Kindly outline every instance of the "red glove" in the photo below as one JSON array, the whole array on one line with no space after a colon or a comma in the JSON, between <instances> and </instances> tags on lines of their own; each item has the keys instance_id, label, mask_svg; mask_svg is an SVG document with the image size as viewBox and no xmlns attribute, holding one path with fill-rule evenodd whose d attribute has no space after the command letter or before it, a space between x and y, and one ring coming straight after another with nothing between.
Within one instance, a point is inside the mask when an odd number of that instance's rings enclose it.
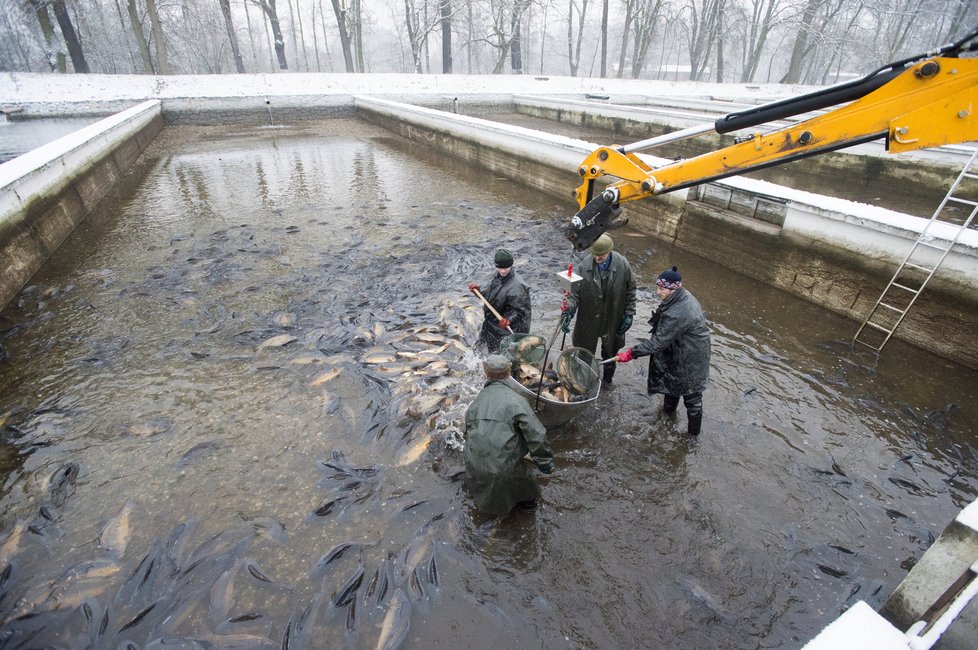
<instances>
[{"instance_id":1,"label":"red glove","mask_svg":"<svg viewBox=\"0 0 978 650\"><path fill-rule=\"evenodd\" d=\"M468 288L469 292L481 291L480 286L476 283L472 282L474 283L469 283Z\"/></svg>"},{"instance_id":2,"label":"red glove","mask_svg":"<svg viewBox=\"0 0 978 650\"><path fill-rule=\"evenodd\" d=\"M631 348L627 348L619 353L615 357L618 363L625 363L631 361L634 357Z\"/></svg>"},{"instance_id":3,"label":"red glove","mask_svg":"<svg viewBox=\"0 0 978 650\"><path fill-rule=\"evenodd\" d=\"M510 320L505 318L501 318L498 322L500 328L505 329L509 328L510 326Z\"/></svg>"}]
</instances>

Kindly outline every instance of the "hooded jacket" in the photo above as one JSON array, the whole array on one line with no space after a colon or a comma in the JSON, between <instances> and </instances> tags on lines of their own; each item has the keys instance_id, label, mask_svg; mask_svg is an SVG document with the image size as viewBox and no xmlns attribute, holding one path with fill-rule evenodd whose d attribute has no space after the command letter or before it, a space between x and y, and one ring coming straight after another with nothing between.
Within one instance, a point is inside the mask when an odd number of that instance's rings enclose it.
<instances>
[{"instance_id":1,"label":"hooded jacket","mask_svg":"<svg viewBox=\"0 0 978 650\"><path fill-rule=\"evenodd\" d=\"M552 463L553 455L547 440L545 428L533 412L528 402L509 388L503 380L489 380L465 413L465 485L480 511L494 515L506 514L519 502L537 498L542 493L531 473L532 466L523 460L528 452L535 463L546 465Z\"/></svg>"},{"instance_id":2,"label":"hooded jacket","mask_svg":"<svg viewBox=\"0 0 978 650\"><path fill-rule=\"evenodd\" d=\"M711 351L710 335L702 309L697 299L686 288L681 288L661 303L649 322L652 327L652 338L640 340L632 349L633 357L651 356L648 378L648 394L661 393L680 396L704 392L708 382Z\"/></svg>"}]
</instances>

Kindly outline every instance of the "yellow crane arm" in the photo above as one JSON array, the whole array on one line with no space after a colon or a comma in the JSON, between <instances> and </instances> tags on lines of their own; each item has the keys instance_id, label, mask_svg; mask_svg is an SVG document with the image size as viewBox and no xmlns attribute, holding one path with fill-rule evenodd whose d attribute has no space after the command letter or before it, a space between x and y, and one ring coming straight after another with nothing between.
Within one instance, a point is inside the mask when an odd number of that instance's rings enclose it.
<instances>
[{"instance_id":1,"label":"yellow crane arm","mask_svg":"<svg viewBox=\"0 0 978 650\"><path fill-rule=\"evenodd\" d=\"M974 114L978 97L978 59L949 56L924 56L893 63L857 81L725 116L709 127L694 128L626 146L599 147L582 162L578 170L583 182L573 193L581 208L566 231L577 250L584 250L605 230L623 225L620 204L767 167L885 137L888 151L893 153L978 139L978 122ZM845 102L842 106L793 125L766 133L754 132L737 139L733 145L692 158L653 168L636 155L635 151L711 131L725 133ZM605 175L618 179L594 197L595 181ZM961 51L964 40L955 45Z\"/></svg>"}]
</instances>

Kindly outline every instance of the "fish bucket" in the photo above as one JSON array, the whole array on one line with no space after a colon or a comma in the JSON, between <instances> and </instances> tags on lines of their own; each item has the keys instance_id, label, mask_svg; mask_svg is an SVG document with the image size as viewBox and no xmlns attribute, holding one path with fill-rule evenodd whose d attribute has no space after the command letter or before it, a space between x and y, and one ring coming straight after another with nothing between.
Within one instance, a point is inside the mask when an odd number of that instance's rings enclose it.
<instances>
[{"instance_id":1,"label":"fish bucket","mask_svg":"<svg viewBox=\"0 0 978 650\"><path fill-rule=\"evenodd\" d=\"M591 392L599 383L599 366L593 354L587 349L576 347L572 347L563 351L560 355L557 362L557 374L563 386L576 395L585 395Z\"/></svg>"},{"instance_id":2,"label":"fish bucket","mask_svg":"<svg viewBox=\"0 0 978 650\"><path fill-rule=\"evenodd\" d=\"M522 364L539 365L547 351L547 342L543 337L528 333L515 333L505 337L500 341L499 353L507 357L517 365Z\"/></svg>"},{"instance_id":3,"label":"fish bucket","mask_svg":"<svg viewBox=\"0 0 978 650\"><path fill-rule=\"evenodd\" d=\"M560 401L552 399L546 396L546 392L540 394L534 389L521 384L514 375L506 379L507 385L518 394L525 398L543 424L548 428L563 426L586 409L595 402L600 392L601 382L595 382L591 391L585 394L575 395L567 388L572 397L569 401ZM559 358L559 350L553 349L548 352L547 368L553 368Z\"/></svg>"}]
</instances>

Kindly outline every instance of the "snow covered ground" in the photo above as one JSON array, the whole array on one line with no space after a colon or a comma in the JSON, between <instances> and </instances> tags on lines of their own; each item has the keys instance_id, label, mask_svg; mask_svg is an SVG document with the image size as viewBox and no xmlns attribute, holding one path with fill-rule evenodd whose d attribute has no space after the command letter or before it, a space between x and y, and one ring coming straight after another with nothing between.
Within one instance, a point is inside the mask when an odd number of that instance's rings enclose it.
<instances>
[{"instance_id":1,"label":"snow covered ground","mask_svg":"<svg viewBox=\"0 0 978 650\"><path fill-rule=\"evenodd\" d=\"M473 95L555 94L562 95L605 94L614 99L614 95L646 95L652 97L706 97L729 101L758 102L810 92L814 87L774 84L735 84L563 77L559 76L370 74L325 74L307 73L157 76L135 75L71 75L12 73L0 73L0 106L9 107L32 103L59 103L186 98L308 95L312 94L335 95L368 94L383 96L428 94Z\"/></svg>"}]
</instances>

